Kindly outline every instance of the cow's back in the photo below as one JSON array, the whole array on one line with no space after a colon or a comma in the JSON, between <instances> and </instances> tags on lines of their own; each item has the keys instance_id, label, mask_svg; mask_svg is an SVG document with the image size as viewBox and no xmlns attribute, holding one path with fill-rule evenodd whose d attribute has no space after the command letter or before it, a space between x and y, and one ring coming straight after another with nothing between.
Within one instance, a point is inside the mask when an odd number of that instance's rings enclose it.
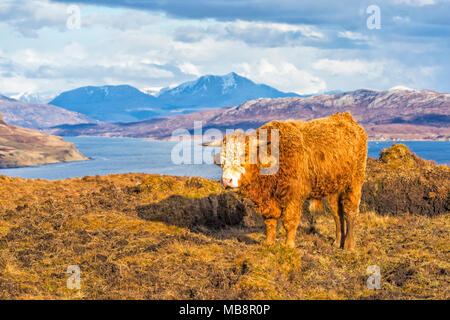
<instances>
[{"instance_id":1,"label":"cow's back","mask_svg":"<svg viewBox=\"0 0 450 320\"><path fill-rule=\"evenodd\" d=\"M276 121L266 124L266 128L279 129L280 135L279 156L280 166L277 176L285 181L289 179L289 184L294 188L308 188L312 198L319 198L325 195L338 192L344 192L354 184L359 184L363 182L367 153L367 136L363 128L357 124L349 113L335 114L329 117L305 122L295 122L291 121L283 122Z\"/></svg>"}]
</instances>

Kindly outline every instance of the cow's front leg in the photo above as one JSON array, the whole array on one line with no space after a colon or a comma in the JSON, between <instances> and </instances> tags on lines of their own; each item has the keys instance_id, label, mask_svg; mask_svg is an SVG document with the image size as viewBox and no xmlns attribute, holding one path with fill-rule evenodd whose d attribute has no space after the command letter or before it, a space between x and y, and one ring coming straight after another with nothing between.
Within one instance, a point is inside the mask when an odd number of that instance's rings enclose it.
<instances>
[{"instance_id":1,"label":"cow's front leg","mask_svg":"<svg viewBox=\"0 0 450 320\"><path fill-rule=\"evenodd\" d=\"M282 213L282 219L283 225L287 233L286 246L291 248L295 248L295 240L297 228L299 224L302 212L302 208L301 204L304 202L296 201L290 201Z\"/></svg>"},{"instance_id":2,"label":"cow's front leg","mask_svg":"<svg viewBox=\"0 0 450 320\"><path fill-rule=\"evenodd\" d=\"M344 242L343 248L349 250L353 249L355 245L354 236L354 224L357 213L358 215L361 193L361 185L356 187L350 192L344 195L342 199L343 213L345 221L346 227L345 241Z\"/></svg>"},{"instance_id":3,"label":"cow's front leg","mask_svg":"<svg viewBox=\"0 0 450 320\"><path fill-rule=\"evenodd\" d=\"M336 229L336 235L334 245L335 247L339 248L343 246L343 238L345 238L345 223L342 209L340 208L339 201L339 195L337 194L332 194L326 197L332 214L335 221Z\"/></svg>"},{"instance_id":4,"label":"cow's front leg","mask_svg":"<svg viewBox=\"0 0 450 320\"><path fill-rule=\"evenodd\" d=\"M279 219L271 218L266 218L264 221L266 228L266 245L273 245L275 242L276 234L277 220Z\"/></svg>"}]
</instances>

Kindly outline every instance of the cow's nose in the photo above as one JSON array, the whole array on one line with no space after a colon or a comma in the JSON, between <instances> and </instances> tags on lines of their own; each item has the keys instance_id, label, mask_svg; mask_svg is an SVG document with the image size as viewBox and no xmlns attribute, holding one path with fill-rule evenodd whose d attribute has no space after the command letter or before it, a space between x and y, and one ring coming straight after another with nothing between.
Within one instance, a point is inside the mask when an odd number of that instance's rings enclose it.
<instances>
[{"instance_id":1,"label":"cow's nose","mask_svg":"<svg viewBox=\"0 0 450 320\"><path fill-rule=\"evenodd\" d=\"M226 187L231 187L232 185L232 178L222 178L222 184Z\"/></svg>"}]
</instances>

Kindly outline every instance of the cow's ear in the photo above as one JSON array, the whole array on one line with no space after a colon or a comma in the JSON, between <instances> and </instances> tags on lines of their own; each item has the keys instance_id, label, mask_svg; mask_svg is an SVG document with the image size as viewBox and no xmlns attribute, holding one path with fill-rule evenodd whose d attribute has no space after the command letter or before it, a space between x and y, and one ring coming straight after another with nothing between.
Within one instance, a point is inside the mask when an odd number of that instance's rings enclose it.
<instances>
[{"instance_id":1,"label":"cow's ear","mask_svg":"<svg viewBox=\"0 0 450 320\"><path fill-rule=\"evenodd\" d=\"M257 148L255 149L259 150L259 148L266 146L266 151L271 145L271 141L261 140L259 140L256 136L248 135L246 138L246 145L251 146L249 147L253 149L251 150L256 150L253 148Z\"/></svg>"},{"instance_id":2,"label":"cow's ear","mask_svg":"<svg viewBox=\"0 0 450 320\"><path fill-rule=\"evenodd\" d=\"M271 141L261 140L259 140L257 145L258 147L265 146L263 145L269 146L271 145Z\"/></svg>"},{"instance_id":3,"label":"cow's ear","mask_svg":"<svg viewBox=\"0 0 450 320\"><path fill-rule=\"evenodd\" d=\"M214 156L214 164L218 166L221 166L221 155L220 153L216 153Z\"/></svg>"}]
</instances>

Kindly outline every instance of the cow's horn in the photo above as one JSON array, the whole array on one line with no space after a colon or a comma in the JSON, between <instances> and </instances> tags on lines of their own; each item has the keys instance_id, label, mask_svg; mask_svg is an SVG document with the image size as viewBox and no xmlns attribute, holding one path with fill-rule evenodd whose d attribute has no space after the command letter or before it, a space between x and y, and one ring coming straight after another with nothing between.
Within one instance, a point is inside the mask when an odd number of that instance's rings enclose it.
<instances>
[{"instance_id":1,"label":"cow's horn","mask_svg":"<svg viewBox=\"0 0 450 320\"><path fill-rule=\"evenodd\" d=\"M213 147L218 147L222 146L222 140L217 140L209 142L201 143L202 146Z\"/></svg>"}]
</instances>

